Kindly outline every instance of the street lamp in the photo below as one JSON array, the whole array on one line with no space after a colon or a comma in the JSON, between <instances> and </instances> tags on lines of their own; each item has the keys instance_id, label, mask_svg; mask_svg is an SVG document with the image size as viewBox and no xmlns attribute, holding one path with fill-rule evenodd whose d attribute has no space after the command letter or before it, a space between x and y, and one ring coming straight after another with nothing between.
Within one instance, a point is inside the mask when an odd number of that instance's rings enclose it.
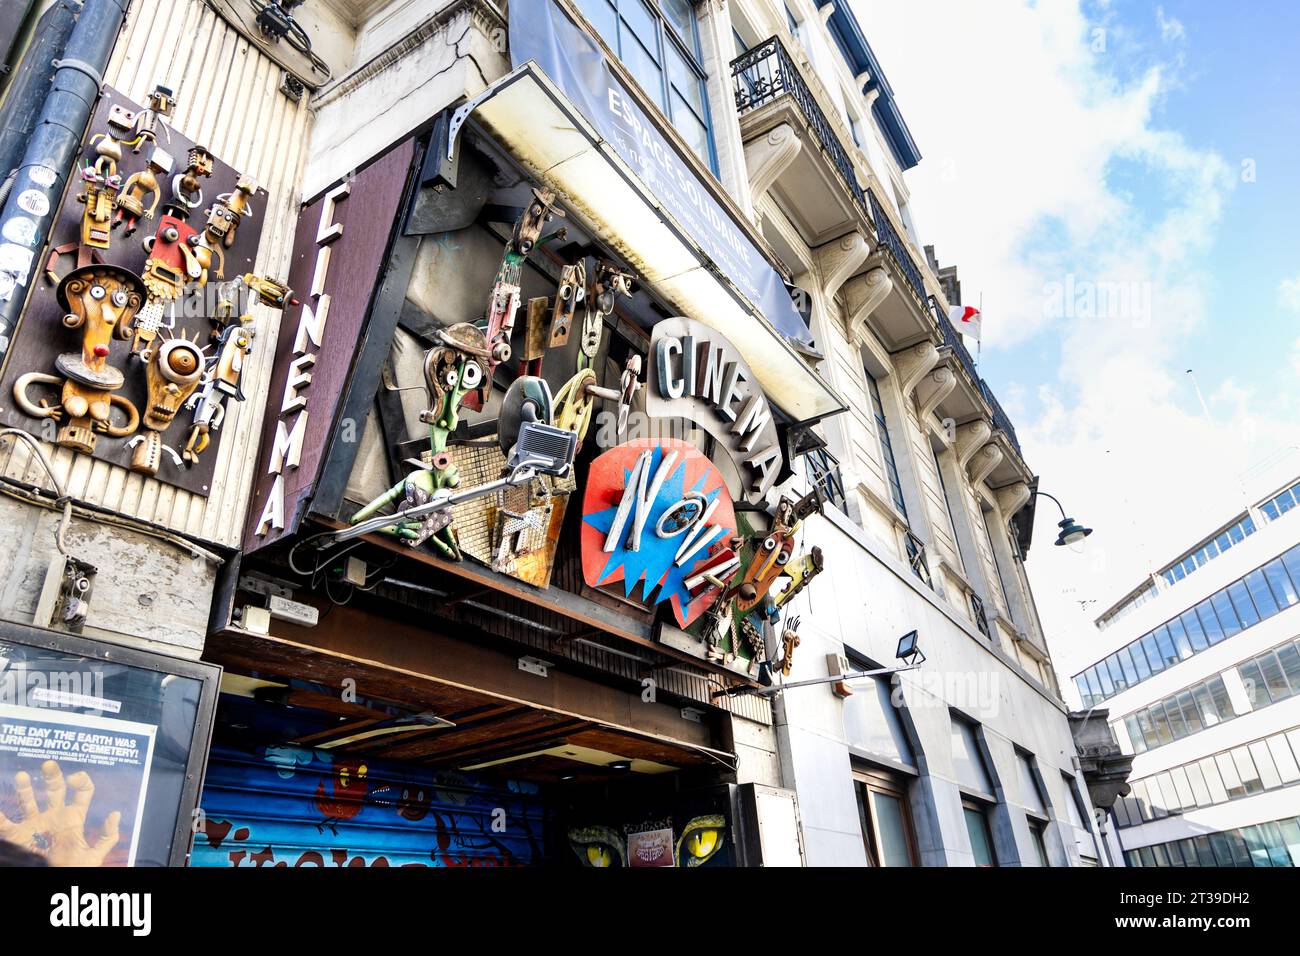
<instances>
[{"instance_id":1,"label":"street lamp","mask_svg":"<svg viewBox=\"0 0 1300 956\"><path fill-rule=\"evenodd\" d=\"M1081 525L1074 519L1067 516L1059 500L1051 494L1035 490L1034 495L1046 497L1056 503L1062 515L1062 520L1057 524L1060 530L1054 544L1058 546L1072 545L1081 542L1092 533L1092 529Z\"/></svg>"}]
</instances>

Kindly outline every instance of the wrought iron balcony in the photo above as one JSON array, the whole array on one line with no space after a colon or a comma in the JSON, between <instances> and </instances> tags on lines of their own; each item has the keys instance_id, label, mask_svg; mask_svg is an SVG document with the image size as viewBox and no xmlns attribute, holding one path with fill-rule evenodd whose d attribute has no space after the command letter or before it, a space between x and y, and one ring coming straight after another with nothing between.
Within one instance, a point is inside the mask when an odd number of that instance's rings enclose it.
<instances>
[{"instance_id":1,"label":"wrought iron balcony","mask_svg":"<svg viewBox=\"0 0 1300 956\"><path fill-rule=\"evenodd\" d=\"M858 183L850 157L804 79L797 65L790 56L777 36L773 36L731 61L736 110L741 115L765 105L783 96L789 96L794 100L818 145L838 172L840 178L864 217L870 216L863 188Z\"/></svg>"},{"instance_id":2,"label":"wrought iron balcony","mask_svg":"<svg viewBox=\"0 0 1300 956\"><path fill-rule=\"evenodd\" d=\"M980 378L979 383L982 394L992 409L994 426L1004 432L1017 452L1023 456L1017 436L1009 418L985 381Z\"/></svg>"},{"instance_id":3,"label":"wrought iron balcony","mask_svg":"<svg viewBox=\"0 0 1300 956\"><path fill-rule=\"evenodd\" d=\"M952 349L973 381L977 383L982 396L991 408L994 427L1004 432L1016 451L1022 454L1020 445L1014 429L1008 417L985 380L979 376L975 361L965 346L961 336L954 327L935 299L931 297L929 301L931 309L942 335L944 343Z\"/></svg>"},{"instance_id":4,"label":"wrought iron balcony","mask_svg":"<svg viewBox=\"0 0 1300 956\"><path fill-rule=\"evenodd\" d=\"M932 313L940 331L944 342L958 357L962 365L974 382L979 382L979 377L974 359L965 346L961 334L955 329L937 301L932 296L929 301Z\"/></svg>"},{"instance_id":5,"label":"wrought iron balcony","mask_svg":"<svg viewBox=\"0 0 1300 956\"><path fill-rule=\"evenodd\" d=\"M921 272L908 250L905 242L894 228L883 206L871 190L867 190L871 214L871 221L876 234L877 243L888 253L903 276L918 302L923 305L928 301Z\"/></svg>"}]
</instances>

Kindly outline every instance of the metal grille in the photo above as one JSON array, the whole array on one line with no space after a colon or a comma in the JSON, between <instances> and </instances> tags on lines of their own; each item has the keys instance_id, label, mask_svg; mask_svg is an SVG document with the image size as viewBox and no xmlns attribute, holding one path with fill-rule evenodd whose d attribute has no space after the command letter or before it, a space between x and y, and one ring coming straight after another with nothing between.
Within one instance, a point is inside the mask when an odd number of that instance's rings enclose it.
<instances>
[{"instance_id":1,"label":"metal grille","mask_svg":"<svg viewBox=\"0 0 1300 956\"><path fill-rule=\"evenodd\" d=\"M933 590L933 583L926 555L925 544L909 529L904 531L905 539L905 548L909 564L914 574L929 587Z\"/></svg>"},{"instance_id":2,"label":"metal grille","mask_svg":"<svg viewBox=\"0 0 1300 956\"><path fill-rule=\"evenodd\" d=\"M873 191L867 189L867 194L870 204L871 219L879 246L883 247L905 279L916 299L923 307L927 300L922 275L913 258L907 250L905 242L894 228L885 210Z\"/></svg>"},{"instance_id":3,"label":"metal grille","mask_svg":"<svg viewBox=\"0 0 1300 956\"><path fill-rule=\"evenodd\" d=\"M736 109L740 115L787 95L791 96L798 106L819 146L836 169L845 187L865 217L869 213L863 188L858 184L852 161L828 119L819 106L798 68L777 36L773 36L731 61Z\"/></svg>"},{"instance_id":4,"label":"metal grille","mask_svg":"<svg viewBox=\"0 0 1300 956\"><path fill-rule=\"evenodd\" d=\"M826 449L822 448L806 452L810 479L820 491L823 499L829 502L842 512L847 513L844 485L839 463Z\"/></svg>"}]
</instances>

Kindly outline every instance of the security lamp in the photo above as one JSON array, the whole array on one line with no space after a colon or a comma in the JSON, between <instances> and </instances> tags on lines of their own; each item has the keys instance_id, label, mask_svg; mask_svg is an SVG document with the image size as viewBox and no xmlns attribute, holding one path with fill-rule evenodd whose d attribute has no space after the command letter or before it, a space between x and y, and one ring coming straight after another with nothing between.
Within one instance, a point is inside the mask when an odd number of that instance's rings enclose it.
<instances>
[{"instance_id":1,"label":"security lamp","mask_svg":"<svg viewBox=\"0 0 1300 956\"><path fill-rule=\"evenodd\" d=\"M895 656L909 665L915 665L925 660L925 655L921 652L918 642L918 632L913 630L902 636L899 640ZM916 660L919 656L920 660Z\"/></svg>"},{"instance_id":2,"label":"security lamp","mask_svg":"<svg viewBox=\"0 0 1300 956\"><path fill-rule=\"evenodd\" d=\"M749 685L735 685L712 692L712 698L754 695L773 697L788 689L827 683L837 683L869 677L882 676L917 669L926 659L918 644L918 632L914 630L900 637L897 649L897 657L904 662L901 666L878 668L832 675L825 677L775 684L773 677L773 661L761 661L758 666L757 682L761 685L756 688Z\"/></svg>"}]
</instances>

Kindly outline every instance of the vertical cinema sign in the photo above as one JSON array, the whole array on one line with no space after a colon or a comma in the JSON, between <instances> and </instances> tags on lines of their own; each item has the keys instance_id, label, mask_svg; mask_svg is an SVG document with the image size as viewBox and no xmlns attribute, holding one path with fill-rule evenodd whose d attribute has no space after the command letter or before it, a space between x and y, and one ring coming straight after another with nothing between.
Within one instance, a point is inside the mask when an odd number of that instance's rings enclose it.
<instances>
[{"instance_id":1,"label":"vertical cinema sign","mask_svg":"<svg viewBox=\"0 0 1300 956\"><path fill-rule=\"evenodd\" d=\"M322 200L315 238L315 251L309 296L302 306L285 377L265 474L272 478L266 502L263 506L254 533L262 539L270 532L285 530L285 470L300 468L309 419L308 398L315 365L321 348L332 300L325 288L331 265L334 245L343 235L344 225L335 221L337 206L351 195L352 182L348 181L328 192Z\"/></svg>"},{"instance_id":2,"label":"vertical cinema sign","mask_svg":"<svg viewBox=\"0 0 1300 956\"><path fill-rule=\"evenodd\" d=\"M371 311L410 176L415 151L413 141L407 140L375 159L348 180L300 207L288 280L303 304L284 312L261 423L260 447L242 546L250 553L295 532L317 491L317 483L327 461L342 461L355 452L354 424L339 413L365 342Z\"/></svg>"}]
</instances>

